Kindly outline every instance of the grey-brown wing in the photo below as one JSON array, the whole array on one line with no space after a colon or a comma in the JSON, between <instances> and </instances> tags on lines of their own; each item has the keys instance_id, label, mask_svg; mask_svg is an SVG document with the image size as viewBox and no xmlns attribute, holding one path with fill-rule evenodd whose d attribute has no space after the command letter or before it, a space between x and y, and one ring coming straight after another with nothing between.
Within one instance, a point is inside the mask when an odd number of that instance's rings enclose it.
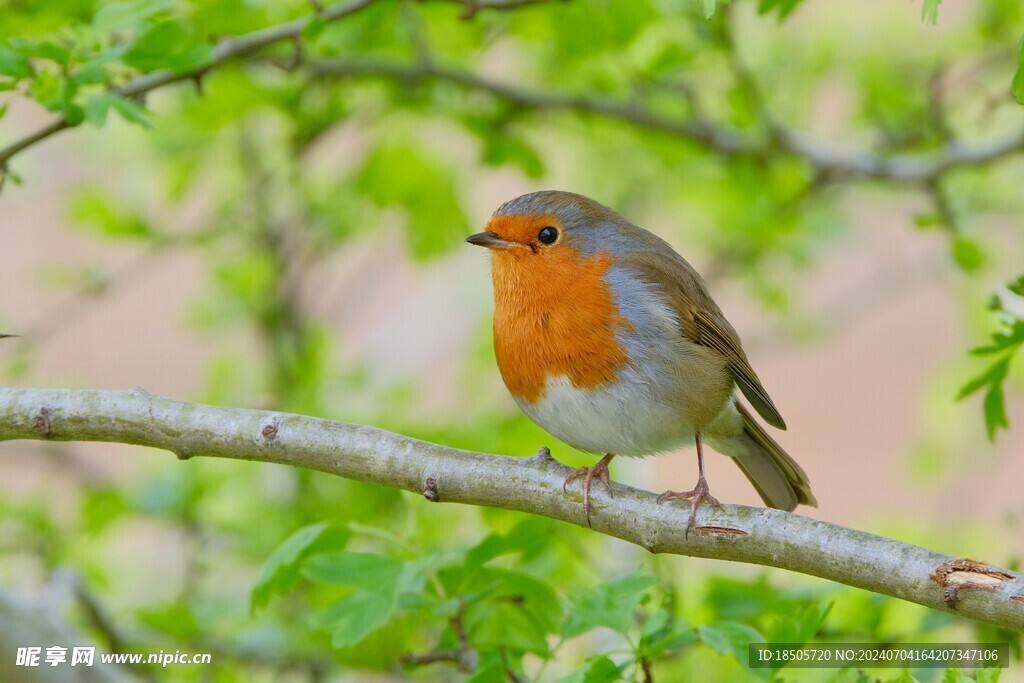
<instances>
[{"instance_id":1,"label":"grey-brown wing","mask_svg":"<svg viewBox=\"0 0 1024 683\"><path fill-rule=\"evenodd\" d=\"M679 255L651 251L634 253L620 257L622 265L636 269L648 280L661 287L678 313L682 334L690 340L715 350L727 359L727 366L745 397L762 417L770 424L780 429L786 429L785 422L746 357L738 335L709 294L700 275Z\"/></svg>"}]
</instances>

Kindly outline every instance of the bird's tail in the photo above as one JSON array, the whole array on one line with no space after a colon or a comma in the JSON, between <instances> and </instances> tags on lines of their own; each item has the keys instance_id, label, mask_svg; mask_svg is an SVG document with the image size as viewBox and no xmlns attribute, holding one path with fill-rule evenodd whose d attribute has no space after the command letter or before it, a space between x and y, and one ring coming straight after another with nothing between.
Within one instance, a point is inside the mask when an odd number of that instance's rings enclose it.
<instances>
[{"instance_id":1,"label":"bird's tail","mask_svg":"<svg viewBox=\"0 0 1024 683\"><path fill-rule=\"evenodd\" d=\"M736 401L736 406L742 418L743 434L730 440L728 451L755 488L768 507L792 511L798 504L816 506L817 502L811 490L806 473L764 430L740 403Z\"/></svg>"}]
</instances>

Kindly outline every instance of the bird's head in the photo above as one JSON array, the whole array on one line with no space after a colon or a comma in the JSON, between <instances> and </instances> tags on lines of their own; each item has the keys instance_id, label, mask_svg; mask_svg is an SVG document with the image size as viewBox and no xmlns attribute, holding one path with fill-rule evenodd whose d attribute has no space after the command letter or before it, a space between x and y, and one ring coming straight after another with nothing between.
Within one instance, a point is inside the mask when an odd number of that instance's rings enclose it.
<instances>
[{"instance_id":1,"label":"bird's head","mask_svg":"<svg viewBox=\"0 0 1024 683\"><path fill-rule=\"evenodd\" d=\"M498 260L511 260L540 267L541 263L551 263L569 258L585 258L601 251L612 253L619 251L624 220L612 210L582 195L560 191L540 191L520 196L505 203L491 216L484 231L470 236L465 241L492 250Z\"/></svg>"}]
</instances>

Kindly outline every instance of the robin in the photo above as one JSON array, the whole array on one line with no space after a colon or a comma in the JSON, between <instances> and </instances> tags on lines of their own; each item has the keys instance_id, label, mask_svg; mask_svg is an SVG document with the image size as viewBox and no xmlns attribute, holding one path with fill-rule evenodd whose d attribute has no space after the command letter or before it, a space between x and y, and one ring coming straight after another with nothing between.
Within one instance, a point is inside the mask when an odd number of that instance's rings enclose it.
<instances>
[{"instance_id":1,"label":"robin","mask_svg":"<svg viewBox=\"0 0 1024 683\"><path fill-rule=\"evenodd\" d=\"M595 466L579 468L567 477L562 489L581 476L585 517L590 524L590 488L596 477L611 495L608 464L616 456L646 456L696 443L699 477L692 491L667 491L658 498L690 500L689 533L699 504L720 505L710 493L704 470L703 443L734 459L768 506L791 511L799 504L817 505L804 470L771 438L735 396L737 386L759 415L769 424L783 430L787 427L746 357L738 335L709 294L702 278L668 243L586 196L560 191L541 191L520 196L503 204L490 218L485 231L467 237L466 242L490 249L495 304L494 349L502 380L523 412L547 432L582 451L605 454Z\"/></svg>"}]
</instances>

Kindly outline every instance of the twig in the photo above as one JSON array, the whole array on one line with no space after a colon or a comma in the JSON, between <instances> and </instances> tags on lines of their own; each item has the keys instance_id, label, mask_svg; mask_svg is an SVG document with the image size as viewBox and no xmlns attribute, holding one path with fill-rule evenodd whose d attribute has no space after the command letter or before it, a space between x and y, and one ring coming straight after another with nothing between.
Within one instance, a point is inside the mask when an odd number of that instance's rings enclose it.
<instances>
[{"instance_id":1,"label":"twig","mask_svg":"<svg viewBox=\"0 0 1024 683\"><path fill-rule=\"evenodd\" d=\"M308 15L285 23L237 36L222 39L214 48L212 58L209 62L191 70L180 72L165 70L142 75L132 79L122 86L111 89L111 93L129 99L137 99L158 88L181 81L201 79L204 74L228 61L246 56L279 41L299 38L306 27L315 18L328 22L343 18L362 10L375 0L350 0L320 10ZM44 127L20 140L0 149L0 177L4 174L11 158L27 148L71 126L65 116L59 116Z\"/></svg>"},{"instance_id":2,"label":"twig","mask_svg":"<svg viewBox=\"0 0 1024 683\"><path fill-rule=\"evenodd\" d=\"M151 91L177 82L194 81L200 89L204 75L226 62L247 56L272 44L285 40L295 41L296 45L289 66L294 69L301 59L301 34L312 20L332 22L356 13L376 0L353 0L326 7L316 0L310 0L313 13L282 24L238 36L224 38L215 46L211 61L193 69L180 72L165 70L138 76L122 86L109 89L111 93L129 99L140 100ZM61 131L73 127L63 114L35 132L0 149L0 190L7 173L10 160L19 153ZM482 9L511 10L522 6L545 3L549 0L455 0L465 6L463 18L469 19Z\"/></svg>"},{"instance_id":3,"label":"twig","mask_svg":"<svg viewBox=\"0 0 1024 683\"><path fill-rule=\"evenodd\" d=\"M510 683L526 683L512 668L508 660L507 651L506 647L503 644L500 649L500 655L505 675Z\"/></svg>"},{"instance_id":4,"label":"twig","mask_svg":"<svg viewBox=\"0 0 1024 683\"><path fill-rule=\"evenodd\" d=\"M171 450L183 459L202 456L269 462L306 468L423 494L429 500L495 507L531 513L580 525L585 523L579 496L562 494L561 487L569 469L553 460L545 448L527 460L442 447L377 429L290 414L200 405L154 396L139 389L128 391L5 389L0 390L0 441L16 439L119 442ZM942 611L1024 632L1024 575L975 563L972 568L940 572L964 559L784 511L731 505L701 510L696 532L684 536L689 509L656 503L651 493L613 483L614 499L602 490L593 495L593 530L637 544L650 551L735 561L782 568L889 595ZM942 598L951 585L957 587L959 601L951 607Z\"/></svg>"},{"instance_id":5,"label":"twig","mask_svg":"<svg viewBox=\"0 0 1024 683\"><path fill-rule=\"evenodd\" d=\"M107 613L105 609L85 587L80 577L74 577L73 589L76 600L82 608L88 621L102 637L104 646L111 652L117 653L126 651L125 640Z\"/></svg>"},{"instance_id":6,"label":"twig","mask_svg":"<svg viewBox=\"0 0 1024 683\"><path fill-rule=\"evenodd\" d=\"M772 138L767 141L751 140L741 132L701 117L693 117L685 120L658 114L640 103L539 90L531 90L499 82L465 71L429 63L415 64L374 61L318 60L308 64L307 68L316 75L344 78L365 77L381 77L410 82L433 80L448 82L469 90L484 92L527 109L544 110L568 110L621 121L643 128L687 140L722 155L762 157L781 152L804 158L818 177L830 182L859 177L922 183L958 166L984 166L1024 150L1024 129L1008 136L967 144L953 140L933 152L885 156L866 151L849 151L814 141L777 123L772 124Z\"/></svg>"},{"instance_id":7,"label":"twig","mask_svg":"<svg viewBox=\"0 0 1024 683\"><path fill-rule=\"evenodd\" d=\"M425 654L419 655L408 654L401 657L401 663L411 666L420 666L443 662L457 663L460 661L459 656L459 651L454 649L448 649L446 650L435 650Z\"/></svg>"},{"instance_id":8,"label":"twig","mask_svg":"<svg viewBox=\"0 0 1024 683\"><path fill-rule=\"evenodd\" d=\"M653 673L650 661L645 657L643 657L638 660L643 674L643 683L654 683Z\"/></svg>"},{"instance_id":9,"label":"twig","mask_svg":"<svg viewBox=\"0 0 1024 683\"><path fill-rule=\"evenodd\" d=\"M477 654L470 644L463 620L466 607L465 599L460 597L460 605L458 611L450 620L450 624L458 639L459 649L437 649L422 655L409 654L402 657L401 661L408 665L426 665L439 662L449 662L457 664L460 671L467 673L475 671L477 664Z\"/></svg>"}]
</instances>

